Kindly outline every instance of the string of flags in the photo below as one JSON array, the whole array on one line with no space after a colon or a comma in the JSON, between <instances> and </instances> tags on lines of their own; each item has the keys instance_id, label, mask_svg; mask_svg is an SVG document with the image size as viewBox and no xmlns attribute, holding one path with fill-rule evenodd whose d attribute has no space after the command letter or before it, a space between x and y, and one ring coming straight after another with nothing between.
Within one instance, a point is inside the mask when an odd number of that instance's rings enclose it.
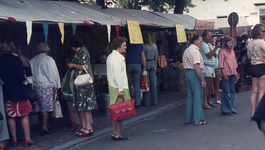
<instances>
[{"instance_id":1,"label":"string of flags","mask_svg":"<svg viewBox=\"0 0 265 150\"><path fill-rule=\"evenodd\" d=\"M31 39L32 33L32 21L26 21L27 39L27 44L29 45ZM45 40L45 44L46 43L48 42L49 24L48 22L44 22L42 23ZM63 45L64 43L64 37L65 33L64 28L64 23L56 23L58 24L61 35L61 41ZM89 22L93 22L93 23L97 28L101 26L101 24L95 21L91 20L87 21L83 21L84 24L88 25L92 24ZM110 43L111 29L111 25L107 25L108 40ZM3 17L8 19L8 21L13 22L17 22L17 20L16 19L12 17L2 16L0 14L0 17ZM76 34L76 30L77 26L76 23L71 23L73 34L74 35ZM119 35L119 25L115 25L116 33L117 38ZM83 20L78 20L81 21Z\"/></svg>"}]
</instances>

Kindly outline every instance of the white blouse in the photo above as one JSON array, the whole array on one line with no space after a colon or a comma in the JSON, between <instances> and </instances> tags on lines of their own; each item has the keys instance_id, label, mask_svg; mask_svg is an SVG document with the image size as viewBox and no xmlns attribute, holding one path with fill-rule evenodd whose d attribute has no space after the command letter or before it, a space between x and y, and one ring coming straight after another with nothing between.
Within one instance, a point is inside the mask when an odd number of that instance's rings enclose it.
<instances>
[{"instance_id":1,"label":"white blouse","mask_svg":"<svg viewBox=\"0 0 265 150\"><path fill-rule=\"evenodd\" d=\"M112 50L114 51L107 57L107 63L106 61L107 67L107 77L109 86L120 89L119 90L119 91L123 91L123 89L128 89L128 81L126 71L125 59L123 55L122 55L118 52L116 50Z\"/></svg>"},{"instance_id":2,"label":"white blouse","mask_svg":"<svg viewBox=\"0 0 265 150\"><path fill-rule=\"evenodd\" d=\"M32 59L30 61L31 68L33 76L33 85L36 86L47 86L59 88L61 87L59 74L58 71L56 64L53 58L45 54L41 53L37 55Z\"/></svg>"}]
</instances>

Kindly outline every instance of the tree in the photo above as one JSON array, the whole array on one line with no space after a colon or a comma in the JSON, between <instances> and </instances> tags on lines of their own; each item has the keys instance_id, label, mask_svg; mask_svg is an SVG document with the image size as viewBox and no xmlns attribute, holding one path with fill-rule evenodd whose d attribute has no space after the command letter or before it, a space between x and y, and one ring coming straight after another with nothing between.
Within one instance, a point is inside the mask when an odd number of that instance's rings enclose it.
<instances>
[{"instance_id":1,"label":"tree","mask_svg":"<svg viewBox=\"0 0 265 150\"><path fill-rule=\"evenodd\" d=\"M142 6L138 6L140 3L140 5L148 7L149 10L159 12L169 12L170 10L174 11L175 14L183 14L183 11L189 12L189 8L192 8L196 6L193 4L192 4L191 0L143 0L143 1L139 3L139 0L113 0L113 2L116 2L116 6L124 8L133 9L138 9Z\"/></svg>"}]
</instances>

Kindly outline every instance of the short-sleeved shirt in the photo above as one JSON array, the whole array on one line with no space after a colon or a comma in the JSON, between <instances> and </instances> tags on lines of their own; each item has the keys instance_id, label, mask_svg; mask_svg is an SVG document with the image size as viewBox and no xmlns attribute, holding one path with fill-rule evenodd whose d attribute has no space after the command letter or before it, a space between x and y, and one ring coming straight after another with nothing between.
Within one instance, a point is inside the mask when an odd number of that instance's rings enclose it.
<instances>
[{"instance_id":1,"label":"short-sleeved shirt","mask_svg":"<svg viewBox=\"0 0 265 150\"><path fill-rule=\"evenodd\" d=\"M144 44L127 44L127 50L126 48L127 54L126 62L141 62L141 52L144 52Z\"/></svg>"},{"instance_id":2,"label":"short-sleeved shirt","mask_svg":"<svg viewBox=\"0 0 265 150\"><path fill-rule=\"evenodd\" d=\"M265 54L265 41L262 39L254 39L250 41L247 47L248 51L248 55L249 53L251 57L251 64L254 65L260 64L264 64L264 62L260 60L260 59L264 58Z\"/></svg>"},{"instance_id":3,"label":"short-sleeved shirt","mask_svg":"<svg viewBox=\"0 0 265 150\"><path fill-rule=\"evenodd\" d=\"M215 59L214 56L209 59L207 56L207 53L208 55L211 51L211 49L210 45L204 42L203 41L202 49L201 47L200 52L202 56L204 63L204 64L209 66L214 67L215 63Z\"/></svg>"},{"instance_id":4,"label":"short-sleeved shirt","mask_svg":"<svg viewBox=\"0 0 265 150\"><path fill-rule=\"evenodd\" d=\"M203 59L199 50L199 47L195 46L197 45L192 44L184 51L183 58L183 65L184 69L194 69L194 64L200 63L198 64L200 64L200 68L203 69L204 67Z\"/></svg>"},{"instance_id":5,"label":"short-sleeved shirt","mask_svg":"<svg viewBox=\"0 0 265 150\"><path fill-rule=\"evenodd\" d=\"M229 50L225 49L222 49L219 54L219 67L220 69L224 69L224 70L226 74L226 75L230 76L231 75L236 75L237 73L236 68L238 67L237 64L237 63L234 50L233 49ZM220 75L223 76L223 74Z\"/></svg>"}]
</instances>

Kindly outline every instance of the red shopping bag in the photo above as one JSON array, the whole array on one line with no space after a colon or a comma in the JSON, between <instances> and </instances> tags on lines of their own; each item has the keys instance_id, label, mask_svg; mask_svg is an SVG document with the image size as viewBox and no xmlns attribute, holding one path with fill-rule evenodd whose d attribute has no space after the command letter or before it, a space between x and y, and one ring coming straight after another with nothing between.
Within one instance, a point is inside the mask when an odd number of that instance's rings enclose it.
<instances>
[{"instance_id":1,"label":"red shopping bag","mask_svg":"<svg viewBox=\"0 0 265 150\"><path fill-rule=\"evenodd\" d=\"M149 91L149 87L147 81L147 76L146 78L147 72L148 71L144 71L141 77L141 90L144 92L148 92Z\"/></svg>"},{"instance_id":2,"label":"red shopping bag","mask_svg":"<svg viewBox=\"0 0 265 150\"><path fill-rule=\"evenodd\" d=\"M109 110L110 116L112 121L115 121L124 119L135 116L136 114L135 106L134 105L135 99L131 100L129 100L125 101L124 97L121 98L123 98L123 102L118 102L118 96L116 102L117 103L110 105L106 106Z\"/></svg>"}]
</instances>

